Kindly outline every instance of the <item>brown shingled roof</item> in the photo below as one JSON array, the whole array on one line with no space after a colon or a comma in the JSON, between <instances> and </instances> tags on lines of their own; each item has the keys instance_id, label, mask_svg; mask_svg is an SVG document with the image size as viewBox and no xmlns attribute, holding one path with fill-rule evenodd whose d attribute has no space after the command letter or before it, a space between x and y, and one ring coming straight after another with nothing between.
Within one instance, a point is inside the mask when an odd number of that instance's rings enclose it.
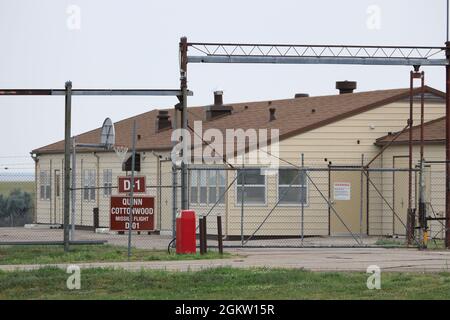
<instances>
[{"instance_id":1,"label":"brown shingled roof","mask_svg":"<svg viewBox=\"0 0 450 320\"><path fill-rule=\"evenodd\" d=\"M444 143L446 140L445 134L446 118L442 117L428 122L424 123L424 142L429 143ZM409 144L409 135L410 129L408 129L398 136L398 138L391 144ZM376 145L385 145L395 137L395 133L381 137L376 140ZM412 127L413 143L420 143L420 125Z\"/></svg>"},{"instance_id":2,"label":"brown shingled roof","mask_svg":"<svg viewBox=\"0 0 450 320\"><path fill-rule=\"evenodd\" d=\"M390 89L356 93L280 100L267 101L231 104L233 108L233 114L208 121L204 121L204 107L189 107L189 122L192 126L194 120L203 120L203 129L216 128L223 131L228 128L257 129L264 128L280 130L280 140L305 132L395 101L403 99L409 96L409 89ZM115 123L116 144L131 146L131 129L134 118L138 127L137 134L142 137L137 142L137 150L171 150L171 129L155 133L155 126L158 110L153 110ZM100 128L93 130L76 136L76 141L82 143L99 143ZM64 141L61 141L33 150L35 154L60 153L64 151ZM439 97L445 97L445 93L426 86L426 92L431 93ZM276 120L269 122L269 108L276 108ZM168 109L170 118L173 119L173 109ZM417 94L419 89L415 89Z\"/></svg>"}]
</instances>

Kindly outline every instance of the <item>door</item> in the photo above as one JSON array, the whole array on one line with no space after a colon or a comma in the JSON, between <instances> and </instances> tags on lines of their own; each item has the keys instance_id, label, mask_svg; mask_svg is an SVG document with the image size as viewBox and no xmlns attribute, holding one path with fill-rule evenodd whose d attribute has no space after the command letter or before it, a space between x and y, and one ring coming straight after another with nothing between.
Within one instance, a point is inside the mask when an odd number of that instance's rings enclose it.
<instances>
[{"instance_id":1,"label":"door","mask_svg":"<svg viewBox=\"0 0 450 320\"><path fill-rule=\"evenodd\" d=\"M330 207L329 219L330 221L330 235L367 235L367 218L366 195L366 178L364 174L363 178L363 182L361 187L361 171L335 171L331 170L330 175L330 189L331 203L335 211Z\"/></svg>"},{"instance_id":2,"label":"door","mask_svg":"<svg viewBox=\"0 0 450 320\"><path fill-rule=\"evenodd\" d=\"M406 228L408 204L409 199L408 195L409 191L408 185L409 181L409 171L393 171L393 196L394 208L395 214L393 214L393 235L400 236L406 236ZM409 156L394 156L393 160L394 168L400 168L405 169L409 168ZM414 180L414 174L413 177Z\"/></svg>"},{"instance_id":3,"label":"door","mask_svg":"<svg viewBox=\"0 0 450 320\"><path fill-rule=\"evenodd\" d=\"M54 173L54 202L53 209L54 207L53 219L52 223L55 224L62 224L62 212L61 185L61 177L60 170L55 170Z\"/></svg>"}]
</instances>

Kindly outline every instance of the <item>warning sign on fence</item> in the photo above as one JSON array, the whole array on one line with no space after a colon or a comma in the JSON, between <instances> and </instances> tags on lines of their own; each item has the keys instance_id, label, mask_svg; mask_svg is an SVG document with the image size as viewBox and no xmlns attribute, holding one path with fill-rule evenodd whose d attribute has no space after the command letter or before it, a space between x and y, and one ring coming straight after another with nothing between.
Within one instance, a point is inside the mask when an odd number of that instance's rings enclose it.
<instances>
[{"instance_id":1,"label":"warning sign on fence","mask_svg":"<svg viewBox=\"0 0 450 320\"><path fill-rule=\"evenodd\" d=\"M335 182L334 185L334 200L351 200L351 183L345 182Z\"/></svg>"},{"instance_id":2,"label":"warning sign on fence","mask_svg":"<svg viewBox=\"0 0 450 320\"><path fill-rule=\"evenodd\" d=\"M154 230L154 197L142 196L133 197L133 209L132 214L133 218L131 226L132 230L139 231L150 231ZM117 231L127 231L129 228L129 223L131 198L127 196L111 196L110 209L110 230Z\"/></svg>"}]
</instances>

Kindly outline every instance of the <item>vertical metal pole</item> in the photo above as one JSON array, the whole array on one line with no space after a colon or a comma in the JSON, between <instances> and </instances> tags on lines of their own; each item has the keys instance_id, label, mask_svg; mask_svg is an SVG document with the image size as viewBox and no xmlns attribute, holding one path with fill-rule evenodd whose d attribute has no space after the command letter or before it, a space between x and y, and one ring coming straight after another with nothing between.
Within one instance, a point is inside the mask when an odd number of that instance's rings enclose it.
<instances>
[{"instance_id":1,"label":"vertical metal pole","mask_svg":"<svg viewBox=\"0 0 450 320\"><path fill-rule=\"evenodd\" d=\"M70 180L70 160L71 138L71 108L72 86L72 82L68 80L65 84L65 130L64 153L64 212L63 227L64 229L63 234L64 250L65 252L69 251L69 230L70 208L70 187L71 189Z\"/></svg>"},{"instance_id":2,"label":"vertical metal pole","mask_svg":"<svg viewBox=\"0 0 450 320\"><path fill-rule=\"evenodd\" d=\"M363 185L364 177L364 154L362 154L361 157L361 166L360 185L360 213L359 217L360 227L359 225L360 231L360 238L362 242L363 232L363 209L364 203L363 205L364 193L364 189Z\"/></svg>"},{"instance_id":3,"label":"vertical metal pole","mask_svg":"<svg viewBox=\"0 0 450 320\"><path fill-rule=\"evenodd\" d=\"M218 245L218 249L220 254L222 255L223 253L223 247L222 230L222 222L221 215L218 215L217 218L217 229Z\"/></svg>"},{"instance_id":4,"label":"vertical metal pole","mask_svg":"<svg viewBox=\"0 0 450 320\"><path fill-rule=\"evenodd\" d=\"M244 243L244 207L245 183L245 173L244 164L243 162L242 171L242 175L241 179L242 183L241 192L241 244L243 247Z\"/></svg>"},{"instance_id":5,"label":"vertical metal pole","mask_svg":"<svg viewBox=\"0 0 450 320\"><path fill-rule=\"evenodd\" d=\"M446 22L447 20L446 27L446 41L449 42L449 11L450 9L449 0L447 0L446 15L446 19L447 17Z\"/></svg>"},{"instance_id":6,"label":"vertical metal pole","mask_svg":"<svg viewBox=\"0 0 450 320\"><path fill-rule=\"evenodd\" d=\"M303 247L304 237L304 202L306 198L306 197L303 196L307 193L303 191L305 186L304 186L302 182L301 205L301 244ZM302 169L301 176L301 181L305 181L302 179L306 179L304 168L304 155L302 152L301 157L301 165Z\"/></svg>"},{"instance_id":7,"label":"vertical metal pole","mask_svg":"<svg viewBox=\"0 0 450 320\"><path fill-rule=\"evenodd\" d=\"M419 184L419 217L420 231L419 229L420 234L421 246L425 247L426 243L425 239L426 233L426 208L425 208L424 181L423 173L424 167L424 106L425 84L424 73L422 70L421 74L421 114L420 137L420 161Z\"/></svg>"},{"instance_id":8,"label":"vertical metal pole","mask_svg":"<svg viewBox=\"0 0 450 320\"><path fill-rule=\"evenodd\" d=\"M205 240L206 234L205 236L204 222L205 216L204 218L203 216L199 218L199 225L200 247L200 253L201 255L205 254L206 250L205 249Z\"/></svg>"},{"instance_id":9,"label":"vertical metal pole","mask_svg":"<svg viewBox=\"0 0 450 320\"><path fill-rule=\"evenodd\" d=\"M412 142L413 112L413 71L410 71L410 114L408 122L409 126L409 145L408 143L409 151L409 159L408 190L408 207L406 228L407 228L406 232L407 238L407 243L409 246L412 242L413 226L412 218L413 220L412 213L412 167L413 147Z\"/></svg>"},{"instance_id":10,"label":"vertical metal pole","mask_svg":"<svg viewBox=\"0 0 450 320\"><path fill-rule=\"evenodd\" d=\"M450 248L450 65L447 64L446 67L446 221L446 234L445 238L446 248ZM446 57L450 62L450 42L446 41Z\"/></svg>"},{"instance_id":11,"label":"vertical metal pole","mask_svg":"<svg viewBox=\"0 0 450 320\"><path fill-rule=\"evenodd\" d=\"M136 120L133 121L132 138L132 152L131 175L131 179L130 202L129 224L128 233L128 260L131 256L131 252L132 232L133 217L134 197L134 188L135 182L134 184L135 169L136 147Z\"/></svg>"},{"instance_id":12,"label":"vertical metal pole","mask_svg":"<svg viewBox=\"0 0 450 320\"><path fill-rule=\"evenodd\" d=\"M71 205L71 226L70 241L76 240L75 239L75 233L76 211L76 143L75 138L72 138L72 183L71 200L72 204Z\"/></svg>"},{"instance_id":13,"label":"vertical metal pole","mask_svg":"<svg viewBox=\"0 0 450 320\"><path fill-rule=\"evenodd\" d=\"M176 226L177 206L178 179L177 178L177 168L175 163L172 163L172 214L172 238L176 238ZM174 246L176 243L176 239L175 241Z\"/></svg>"},{"instance_id":14,"label":"vertical metal pole","mask_svg":"<svg viewBox=\"0 0 450 320\"><path fill-rule=\"evenodd\" d=\"M424 104L425 86L424 71L422 71L421 74L421 116L420 135L420 161L423 161L424 157L424 108Z\"/></svg>"},{"instance_id":15,"label":"vertical metal pole","mask_svg":"<svg viewBox=\"0 0 450 320\"><path fill-rule=\"evenodd\" d=\"M181 209L188 209L188 205L187 182L188 182L187 175L187 158L184 153L187 151L187 142L186 140L188 137L186 133L188 121L187 108L187 47L187 37L182 37L180 41L180 87L182 91L182 102L181 124L183 131L182 137L183 141L183 160L181 164Z\"/></svg>"}]
</instances>

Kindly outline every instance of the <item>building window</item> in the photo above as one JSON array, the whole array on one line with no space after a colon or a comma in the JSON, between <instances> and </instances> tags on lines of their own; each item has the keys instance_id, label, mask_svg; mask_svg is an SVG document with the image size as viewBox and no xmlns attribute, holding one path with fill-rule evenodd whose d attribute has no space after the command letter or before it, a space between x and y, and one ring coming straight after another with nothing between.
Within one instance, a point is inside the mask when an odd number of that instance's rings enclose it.
<instances>
[{"instance_id":1,"label":"building window","mask_svg":"<svg viewBox=\"0 0 450 320\"><path fill-rule=\"evenodd\" d=\"M307 184L306 173L296 169L279 169L278 180L278 194L279 204L283 205L296 205L307 204Z\"/></svg>"},{"instance_id":2,"label":"building window","mask_svg":"<svg viewBox=\"0 0 450 320\"><path fill-rule=\"evenodd\" d=\"M266 203L266 177L262 174L261 169L241 169L237 171L238 177L237 176L236 200L236 204L239 205L242 203L242 191L244 191L244 204L253 204L260 205Z\"/></svg>"},{"instance_id":3,"label":"building window","mask_svg":"<svg viewBox=\"0 0 450 320\"><path fill-rule=\"evenodd\" d=\"M51 180L49 171L41 171L40 174L40 199L43 200L50 200L51 198Z\"/></svg>"},{"instance_id":4,"label":"building window","mask_svg":"<svg viewBox=\"0 0 450 320\"><path fill-rule=\"evenodd\" d=\"M104 169L103 172L103 195L106 196L111 196L112 192L112 169Z\"/></svg>"},{"instance_id":5,"label":"building window","mask_svg":"<svg viewBox=\"0 0 450 320\"><path fill-rule=\"evenodd\" d=\"M224 202L225 182L225 170L190 170L190 205L213 205L217 202L219 204L223 204Z\"/></svg>"},{"instance_id":6,"label":"building window","mask_svg":"<svg viewBox=\"0 0 450 320\"><path fill-rule=\"evenodd\" d=\"M95 170L93 169L86 169L85 171L84 169L83 180L83 200L88 201L95 201L96 187L96 183Z\"/></svg>"}]
</instances>

